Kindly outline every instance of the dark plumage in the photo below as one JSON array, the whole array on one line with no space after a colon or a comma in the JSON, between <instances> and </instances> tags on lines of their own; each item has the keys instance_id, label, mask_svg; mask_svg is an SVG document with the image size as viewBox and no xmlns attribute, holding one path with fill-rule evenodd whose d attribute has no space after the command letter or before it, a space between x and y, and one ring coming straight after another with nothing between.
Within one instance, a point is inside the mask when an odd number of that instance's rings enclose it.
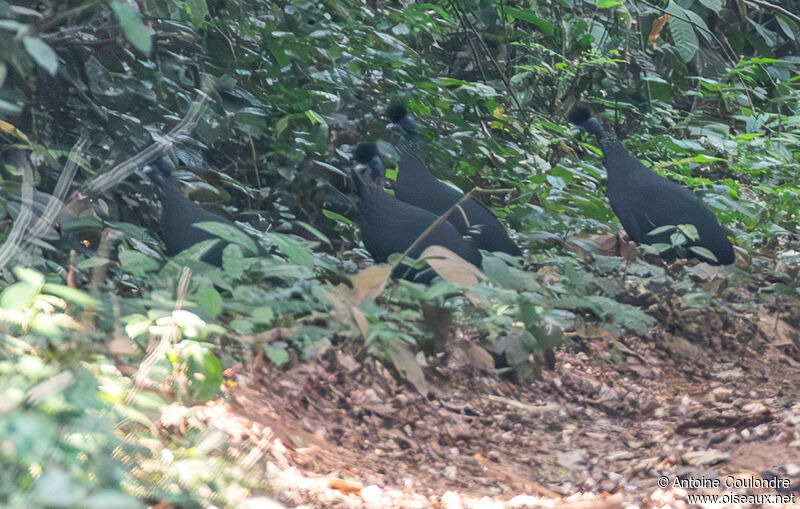
<instances>
[{"instance_id":1,"label":"dark plumage","mask_svg":"<svg viewBox=\"0 0 800 509\"><path fill-rule=\"evenodd\" d=\"M717 260L708 259L688 249L685 255L715 264L732 264L735 259L734 250L713 212L697 197L686 188L660 176L645 166L625 149L618 139L608 136L598 120L593 117L587 105L579 104L568 114L568 120L580 128L596 136L604 154L603 161L608 176L607 193L611 207L632 240L646 244L663 243L670 244L670 232L653 235L646 234L659 227L669 225L692 224L697 228L699 239L695 242L689 241L686 246L701 246L712 252ZM661 255L667 259L673 259L678 255L671 250Z\"/></svg>"},{"instance_id":2,"label":"dark plumage","mask_svg":"<svg viewBox=\"0 0 800 509\"><path fill-rule=\"evenodd\" d=\"M389 128L401 131L404 139L400 146L400 156L395 194L401 201L427 210L437 215L443 214L463 197L463 193L434 177L427 168L422 158L419 132L413 119L402 105L394 104L387 109L387 115L392 123ZM489 251L500 251L513 255L521 255L521 251L509 237L504 227L491 210L477 200L471 198L460 205L461 210L455 209L448 218L462 235L473 234L477 247Z\"/></svg>"},{"instance_id":3,"label":"dark plumage","mask_svg":"<svg viewBox=\"0 0 800 509\"><path fill-rule=\"evenodd\" d=\"M361 217L361 235L364 245L377 263L385 262L392 253L402 253L438 218L433 213L403 202L385 192L383 185L384 168L374 144L361 143L354 152L355 161L367 167L369 175L365 175L356 171L354 178L359 194L359 209ZM474 265L480 266L481 256L477 249L463 238L453 225L445 221L438 226L408 255L416 259L428 246L439 245L447 248ZM409 271L406 275L406 267L400 265L394 275L422 282L428 282L435 276L430 270L422 274L417 271Z\"/></svg>"},{"instance_id":4,"label":"dark plumage","mask_svg":"<svg viewBox=\"0 0 800 509\"><path fill-rule=\"evenodd\" d=\"M155 168L148 171L148 175L157 185L162 207L160 226L160 235L166 247L167 254L173 256L198 243L206 240L219 238L213 234L191 225L201 222L217 222L236 227L234 223L216 214L205 210L184 195L172 175L175 166L167 157L163 157L154 163ZM213 265L222 266L222 252L227 242L220 240L202 256L202 260Z\"/></svg>"}]
</instances>

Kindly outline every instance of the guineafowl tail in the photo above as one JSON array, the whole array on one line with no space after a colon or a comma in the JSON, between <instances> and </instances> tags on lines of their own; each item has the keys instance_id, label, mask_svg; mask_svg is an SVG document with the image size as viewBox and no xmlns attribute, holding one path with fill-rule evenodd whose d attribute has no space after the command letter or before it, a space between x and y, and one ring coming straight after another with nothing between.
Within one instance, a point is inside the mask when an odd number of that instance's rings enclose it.
<instances>
[{"instance_id":1,"label":"guineafowl tail","mask_svg":"<svg viewBox=\"0 0 800 509\"><path fill-rule=\"evenodd\" d=\"M588 105L583 103L579 103L571 110L568 116L569 122L586 131L596 136L599 140L606 137L606 133L598 120L591 115L591 111Z\"/></svg>"}]
</instances>

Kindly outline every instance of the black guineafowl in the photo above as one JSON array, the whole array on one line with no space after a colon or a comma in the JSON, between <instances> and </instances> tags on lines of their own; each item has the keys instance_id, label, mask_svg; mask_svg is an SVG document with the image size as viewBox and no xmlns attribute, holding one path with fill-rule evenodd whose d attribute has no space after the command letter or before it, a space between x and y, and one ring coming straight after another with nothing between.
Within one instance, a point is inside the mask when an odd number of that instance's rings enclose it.
<instances>
[{"instance_id":1,"label":"black guineafowl","mask_svg":"<svg viewBox=\"0 0 800 509\"><path fill-rule=\"evenodd\" d=\"M662 226L690 224L696 227L699 239L695 241L689 240L684 247L698 246L708 250L716 257L716 261L690 249L686 249L685 256L697 258L708 263L724 265L731 264L735 261L734 249L714 214L702 201L686 188L662 177L643 165L640 161L626 150L619 140L607 134L597 119L592 116L588 105L580 104L572 109L568 116L570 122L596 137L603 151L603 163L608 175L607 193L611 207L632 240L644 244L670 244L671 231L647 235L651 231ZM670 249L660 255L667 260L673 259L679 254Z\"/></svg>"},{"instance_id":2,"label":"black guineafowl","mask_svg":"<svg viewBox=\"0 0 800 509\"><path fill-rule=\"evenodd\" d=\"M416 240L437 218L435 214L401 201L384 191L384 168L374 143L360 143L353 152L355 162L367 167L367 171L354 171L354 180L358 191L361 235L364 245L377 263L385 262L392 253L404 253ZM445 247L476 266L480 266L481 256L477 249L463 238L453 225L446 221L438 226L408 255L416 259L428 246L437 245ZM394 275L421 282L429 282L435 275L432 270L422 271L410 271L401 264Z\"/></svg>"},{"instance_id":3,"label":"black guineafowl","mask_svg":"<svg viewBox=\"0 0 800 509\"><path fill-rule=\"evenodd\" d=\"M201 259L206 262L218 266L222 266L222 252L227 243L215 235L192 225L202 222L216 222L235 227L234 223L214 213L207 211L186 197L182 192L172 175L175 166L167 157L163 157L154 162L155 167L147 171L147 175L156 183L162 206L160 222L160 234L165 245L167 254L173 256L190 247L200 242L212 239L220 239L215 245L205 252Z\"/></svg>"},{"instance_id":4,"label":"black guineafowl","mask_svg":"<svg viewBox=\"0 0 800 509\"><path fill-rule=\"evenodd\" d=\"M422 158L420 136L415 122L402 104L391 104L387 110L387 115L391 122L390 129L401 131L403 139L400 145L400 158L398 162L398 173L395 191L397 198L404 202L427 210L437 215L442 215L463 197L463 193L434 177L428 169ZM462 235L473 234L477 247L489 251L500 251L516 256L521 255L520 249L509 237L504 227L492 211L477 200L471 198L460 204L461 210L455 209L448 218Z\"/></svg>"}]
</instances>

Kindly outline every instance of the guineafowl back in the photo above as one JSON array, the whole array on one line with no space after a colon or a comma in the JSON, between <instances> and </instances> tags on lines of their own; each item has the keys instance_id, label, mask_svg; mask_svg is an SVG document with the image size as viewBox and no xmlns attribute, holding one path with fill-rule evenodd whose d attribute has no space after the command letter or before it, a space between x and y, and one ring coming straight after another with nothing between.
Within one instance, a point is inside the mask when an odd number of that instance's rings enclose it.
<instances>
[{"instance_id":1,"label":"guineafowl back","mask_svg":"<svg viewBox=\"0 0 800 509\"><path fill-rule=\"evenodd\" d=\"M204 209L186 197L183 193L172 175L173 164L163 158L155 162L156 170L148 173L156 184L161 202L160 233L165 245L167 254L173 256L190 247L200 242L218 237L193 225L200 222L217 222L233 226L234 223L218 215ZM226 244L219 241L215 246L208 250L201 259L206 262L220 266L222 262L222 252Z\"/></svg>"},{"instance_id":2,"label":"guineafowl back","mask_svg":"<svg viewBox=\"0 0 800 509\"><path fill-rule=\"evenodd\" d=\"M397 176L396 197L401 201L429 211L438 216L442 215L463 197L463 192L437 179L429 170L422 159L419 137L416 127L403 107L389 108L390 120L404 128L404 137L399 147L400 157ZM468 234L471 229L476 229L475 242L477 247L489 251L500 251L519 256L522 252L509 237L504 227L490 209L476 200L470 199L464 202L448 216L447 220L455 226L462 236ZM406 123L414 127L407 130Z\"/></svg>"}]
</instances>

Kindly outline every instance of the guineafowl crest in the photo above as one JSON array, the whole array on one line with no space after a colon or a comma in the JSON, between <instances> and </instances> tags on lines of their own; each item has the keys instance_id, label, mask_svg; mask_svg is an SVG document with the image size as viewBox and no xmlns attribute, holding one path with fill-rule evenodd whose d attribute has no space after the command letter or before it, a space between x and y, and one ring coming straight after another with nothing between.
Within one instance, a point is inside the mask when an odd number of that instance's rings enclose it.
<instances>
[{"instance_id":1,"label":"guineafowl crest","mask_svg":"<svg viewBox=\"0 0 800 509\"><path fill-rule=\"evenodd\" d=\"M361 164L366 164L379 155L378 154L377 145L371 142L360 142L354 149L352 154L355 161Z\"/></svg>"},{"instance_id":2,"label":"guineafowl crest","mask_svg":"<svg viewBox=\"0 0 800 509\"><path fill-rule=\"evenodd\" d=\"M579 103L574 106L568 115L569 122L575 125L579 125L587 120L592 117L591 111L587 103Z\"/></svg>"},{"instance_id":3,"label":"guineafowl crest","mask_svg":"<svg viewBox=\"0 0 800 509\"><path fill-rule=\"evenodd\" d=\"M605 131L597 119L592 116L590 106L585 103L580 103L573 107L573 108L568 115L568 120L573 124L591 134L596 136L601 143L609 142L603 139L607 137Z\"/></svg>"},{"instance_id":4,"label":"guineafowl crest","mask_svg":"<svg viewBox=\"0 0 800 509\"><path fill-rule=\"evenodd\" d=\"M407 110L403 104L399 103L393 103L387 108L386 113L387 116L391 122L396 123L400 122L403 118L407 116Z\"/></svg>"}]
</instances>

